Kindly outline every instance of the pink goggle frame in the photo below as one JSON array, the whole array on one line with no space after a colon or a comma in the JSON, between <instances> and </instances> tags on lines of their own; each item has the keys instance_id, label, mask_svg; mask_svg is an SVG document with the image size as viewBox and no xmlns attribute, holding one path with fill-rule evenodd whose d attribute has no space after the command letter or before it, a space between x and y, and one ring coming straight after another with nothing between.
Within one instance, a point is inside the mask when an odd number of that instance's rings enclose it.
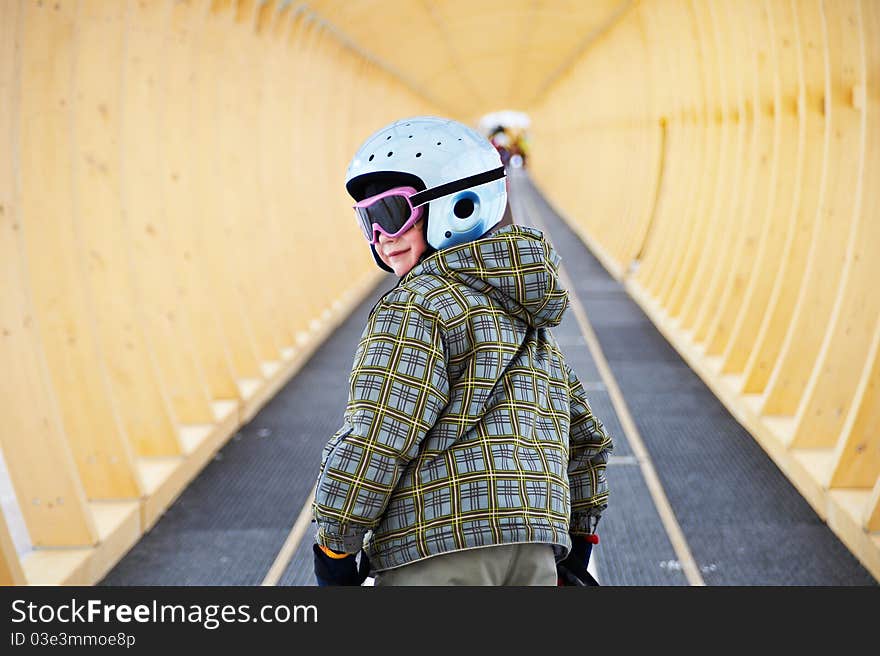
<instances>
[{"instance_id":1,"label":"pink goggle frame","mask_svg":"<svg viewBox=\"0 0 880 656\"><path fill-rule=\"evenodd\" d=\"M374 245L378 242L377 231L391 238L395 238L403 234L413 226L423 216L423 206L413 207L410 197L416 194L418 190L410 186L403 186L393 188L362 200L352 206L356 214L356 219L369 243ZM397 207L390 206L388 202L382 203L382 211L371 212L370 208L390 197L401 197L408 208L408 216L404 216L400 202L396 203Z\"/></svg>"}]
</instances>

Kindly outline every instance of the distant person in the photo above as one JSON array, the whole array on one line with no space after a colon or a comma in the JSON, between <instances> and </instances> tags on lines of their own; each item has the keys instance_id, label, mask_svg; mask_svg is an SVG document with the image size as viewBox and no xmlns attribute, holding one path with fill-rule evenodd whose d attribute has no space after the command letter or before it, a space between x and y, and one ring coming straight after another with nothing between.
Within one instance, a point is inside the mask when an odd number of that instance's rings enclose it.
<instances>
[{"instance_id":1,"label":"distant person","mask_svg":"<svg viewBox=\"0 0 880 656\"><path fill-rule=\"evenodd\" d=\"M528 139L524 130L519 130L513 135L511 150L512 154L510 159L511 165L515 168L526 168L528 156Z\"/></svg>"},{"instance_id":2,"label":"distant person","mask_svg":"<svg viewBox=\"0 0 880 656\"><path fill-rule=\"evenodd\" d=\"M507 167L510 161L512 144L510 136L503 126L496 126L492 131L489 138L490 142L498 152L503 166Z\"/></svg>"},{"instance_id":3,"label":"distant person","mask_svg":"<svg viewBox=\"0 0 880 656\"><path fill-rule=\"evenodd\" d=\"M346 175L346 189L354 199L357 220L378 267L398 275L397 284L373 307L355 353L343 423L323 449L313 508L317 531L313 552L318 585L360 585L372 573L376 585L547 585L592 583L587 569L599 519L606 508L609 493L605 468L613 442L591 409L583 387L568 365L550 330L561 322L569 297L558 276L559 256L539 230L512 224L502 159L487 139L460 122L424 115L395 121L370 136L354 155Z\"/></svg>"}]
</instances>

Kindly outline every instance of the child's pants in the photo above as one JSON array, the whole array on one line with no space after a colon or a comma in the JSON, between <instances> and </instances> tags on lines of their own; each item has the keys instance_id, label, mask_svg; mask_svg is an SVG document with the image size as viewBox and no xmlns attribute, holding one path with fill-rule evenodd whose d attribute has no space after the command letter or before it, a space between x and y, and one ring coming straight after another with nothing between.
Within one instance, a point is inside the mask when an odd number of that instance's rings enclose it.
<instances>
[{"instance_id":1,"label":"child's pants","mask_svg":"<svg viewBox=\"0 0 880 656\"><path fill-rule=\"evenodd\" d=\"M553 547L548 544L530 543L492 546L465 550L435 556L376 574L374 586L443 586L460 585L483 586L557 586L556 562Z\"/></svg>"}]
</instances>

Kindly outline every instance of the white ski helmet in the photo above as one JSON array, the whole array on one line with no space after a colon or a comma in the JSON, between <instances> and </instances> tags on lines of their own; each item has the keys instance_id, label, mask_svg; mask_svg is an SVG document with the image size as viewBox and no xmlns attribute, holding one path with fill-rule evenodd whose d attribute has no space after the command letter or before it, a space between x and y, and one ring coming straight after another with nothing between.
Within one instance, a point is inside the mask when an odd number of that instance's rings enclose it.
<instances>
[{"instance_id":1,"label":"white ski helmet","mask_svg":"<svg viewBox=\"0 0 880 656\"><path fill-rule=\"evenodd\" d=\"M354 155L347 169L345 181L347 191L357 202L367 197L364 189L373 182L388 179L415 187L420 191L411 197L413 206L423 206L426 211L425 241L433 248L439 250L479 238L500 222L507 206L507 193L504 168L497 150L486 138L473 129L454 120L432 116L418 116L398 120L380 129L367 138ZM377 264L387 269L376 255L375 250L371 245Z\"/></svg>"}]
</instances>

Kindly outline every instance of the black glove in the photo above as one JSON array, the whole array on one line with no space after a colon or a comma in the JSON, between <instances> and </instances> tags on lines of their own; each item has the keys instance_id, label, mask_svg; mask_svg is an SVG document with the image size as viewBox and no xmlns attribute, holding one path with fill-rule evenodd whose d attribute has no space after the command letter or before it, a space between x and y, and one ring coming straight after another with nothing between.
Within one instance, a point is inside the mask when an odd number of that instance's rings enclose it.
<instances>
[{"instance_id":1,"label":"black glove","mask_svg":"<svg viewBox=\"0 0 880 656\"><path fill-rule=\"evenodd\" d=\"M313 545L314 561L314 570L318 586L361 586L369 574L370 564L365 552L361 551L359 565L354 554L350 554L343 558L332 558L323 552L317 542Z\"/></svg>"},{"instance_id":2,"label":"black glove","mask_svg":"<svg viewBox=\"0 0 880 656\"><path fill-rule=\"evenodd\" d=\"M598 543L598 535L594 534L588 536L582 535L571 536L572 542L572 549L566 558L557 564L558 586L599 586L598 582L588 571L588 566L593 544Z\"/></svg>"}]
</instances>

